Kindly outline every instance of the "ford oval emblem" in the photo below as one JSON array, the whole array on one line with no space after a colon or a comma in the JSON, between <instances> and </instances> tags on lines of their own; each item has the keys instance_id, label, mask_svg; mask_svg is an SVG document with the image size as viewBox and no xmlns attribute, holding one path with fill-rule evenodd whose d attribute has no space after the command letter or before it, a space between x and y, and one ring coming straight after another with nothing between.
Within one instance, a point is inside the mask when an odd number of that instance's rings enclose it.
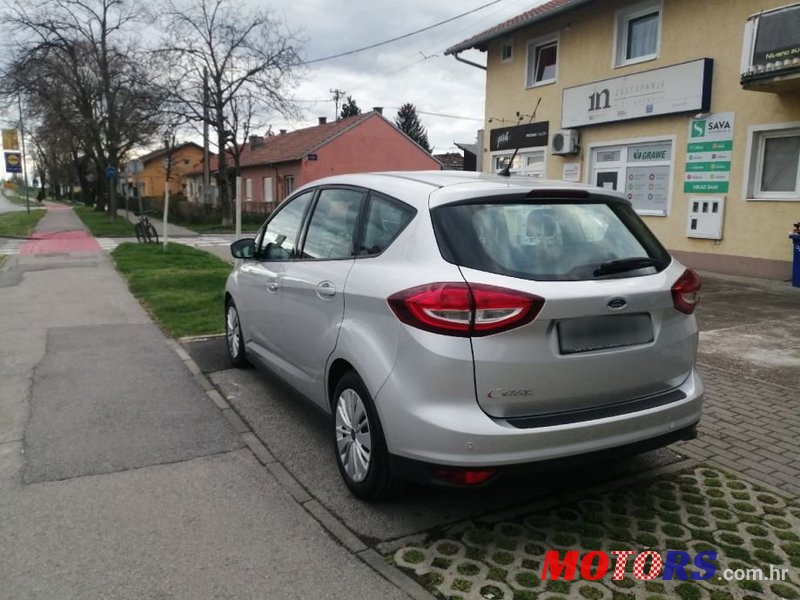
<instances>
[{"instance_id":1,"label":"ford oval emblem","mask_svg":"<svg viewBox=\"0 0 800 600\"><path fill-rule=\"evenodd\" d=\"M618 297L610 300L606 305L612 310L618 310L623 308L627 305L627 301L624 298Z\"/></svg>"}]
</instances>

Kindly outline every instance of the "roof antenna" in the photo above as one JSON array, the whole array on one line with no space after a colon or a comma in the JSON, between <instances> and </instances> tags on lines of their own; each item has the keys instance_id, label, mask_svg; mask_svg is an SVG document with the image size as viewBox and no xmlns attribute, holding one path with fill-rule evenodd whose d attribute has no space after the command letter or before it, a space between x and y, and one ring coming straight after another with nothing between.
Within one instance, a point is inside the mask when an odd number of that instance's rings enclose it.
<instances>
[{"instance_id":1,"label":"roof antenna","mask_svg":"<svg viewBox=\"0 0 800 600\"><path fill-rule=\"evenodd\" d=\"M520 148L519 144L515 149L513 153L511 158L503 169L497 173L500 176L506 177L510 177L510 168ZM541 96L537 102L529 121L528 125L534 122L535 116L539 106L541 102Z\"/></svg>"}]
</instances>

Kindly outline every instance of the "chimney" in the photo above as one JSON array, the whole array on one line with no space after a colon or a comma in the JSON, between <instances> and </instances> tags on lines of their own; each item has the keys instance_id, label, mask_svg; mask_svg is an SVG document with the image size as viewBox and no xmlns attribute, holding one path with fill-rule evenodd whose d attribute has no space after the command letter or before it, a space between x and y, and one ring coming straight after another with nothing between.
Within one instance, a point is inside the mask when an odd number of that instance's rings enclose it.
<instances>
[{"instance_id":1,"label":"chimney","mask_svg":"<svg viewBox=\"0 0 800 600\"><path fill-rule=\"evenodd\" d=\"M256 149L263 145L263 137L256 135L250 135L249 140L250 150Z\"/></svg>"},{"instance_id":2,"label":"chimney","mask_svg":"<svg viewBox=\"0 0 800 600\"><path fill-rule=\"evenodd\" d=\"M383 115L383 107L379 106L375 106L377 107L373 107L373 111L381 115Z\"/></svg>"},{"instance_id":3,"label":"chimney","mask_svg":"<svg viewBox=\"0 0 800 600\"><path fill-rule=\"evenodd\" d=\"M280 129L279 132L280 135L285 135L287 132L287 130L285 129Z\"/></svg>"},{"instance_id":4,"label":"chimney","mask_svg":"<svg viewBox=\"0 0 800 600\"><path fill-rule=\"evenodd\" d=\"M327 123L327 118L324 116L320 116L319 118L318 116L319 124L319 125L323 125Z\"/></svg>"}]
</instances>

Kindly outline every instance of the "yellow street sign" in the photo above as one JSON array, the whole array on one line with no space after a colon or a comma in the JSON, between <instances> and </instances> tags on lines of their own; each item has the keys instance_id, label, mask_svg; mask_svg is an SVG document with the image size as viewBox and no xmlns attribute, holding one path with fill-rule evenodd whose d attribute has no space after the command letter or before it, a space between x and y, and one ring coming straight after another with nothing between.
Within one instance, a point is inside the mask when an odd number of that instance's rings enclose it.
<instances>
[{"instance_id":1,"label":"yellow street sign","mask_svg":"<svg viewBox=\"0 0 800 600\"><path fill-rule=\"evenodd\" d=\"M16 129L2 129L2 145L5 150L19 150L19 144L18 133Z\"/></svg>"}]
</instances>

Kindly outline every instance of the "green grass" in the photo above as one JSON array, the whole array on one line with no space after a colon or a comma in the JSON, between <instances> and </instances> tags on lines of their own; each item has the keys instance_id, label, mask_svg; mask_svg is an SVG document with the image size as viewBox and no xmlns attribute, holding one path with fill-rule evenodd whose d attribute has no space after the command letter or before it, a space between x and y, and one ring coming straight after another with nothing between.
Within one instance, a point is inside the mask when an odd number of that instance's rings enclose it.
<instances>
[{"instance_id":1,"label":"green grass","mask_svg":"<svg viewBox=\"0 0 800 600\"><path fill-rule=\"evenodd\" d=\"M83 206L74 207L75 212L95 237L130 237L134 236L134 224L129 222L125 218L118 215L113 222L108 214L95 211L93 207Z\"/></svg>"},{"instance_id":2,"label":"green grass","mask_svg":"<svg viewBox=\"0 0 800 600\"><path fill-rule=\"evenodd\" d=\"M112 254L118 269L128 280L131 291L140 299L164 330L176 337L218 333L223 330L224 299L224 287L226 278L231 269L230 264L206 252L182 245L170 243L164 252L161 245L126 243L117 247Z\"/></svg>"},{"instance_id":3,"label":"green grass","mask_svg":"<svg viewBox=\"0 0 800 600\"><path fill-rule=\"evenodd\" d=\"M46 211L42 210L33 210L29 213L22 211L12 212L0 214L0 236L9 236L26 237L34 228L40 219L45 215Z\"/></svg>"}]
</instances>

